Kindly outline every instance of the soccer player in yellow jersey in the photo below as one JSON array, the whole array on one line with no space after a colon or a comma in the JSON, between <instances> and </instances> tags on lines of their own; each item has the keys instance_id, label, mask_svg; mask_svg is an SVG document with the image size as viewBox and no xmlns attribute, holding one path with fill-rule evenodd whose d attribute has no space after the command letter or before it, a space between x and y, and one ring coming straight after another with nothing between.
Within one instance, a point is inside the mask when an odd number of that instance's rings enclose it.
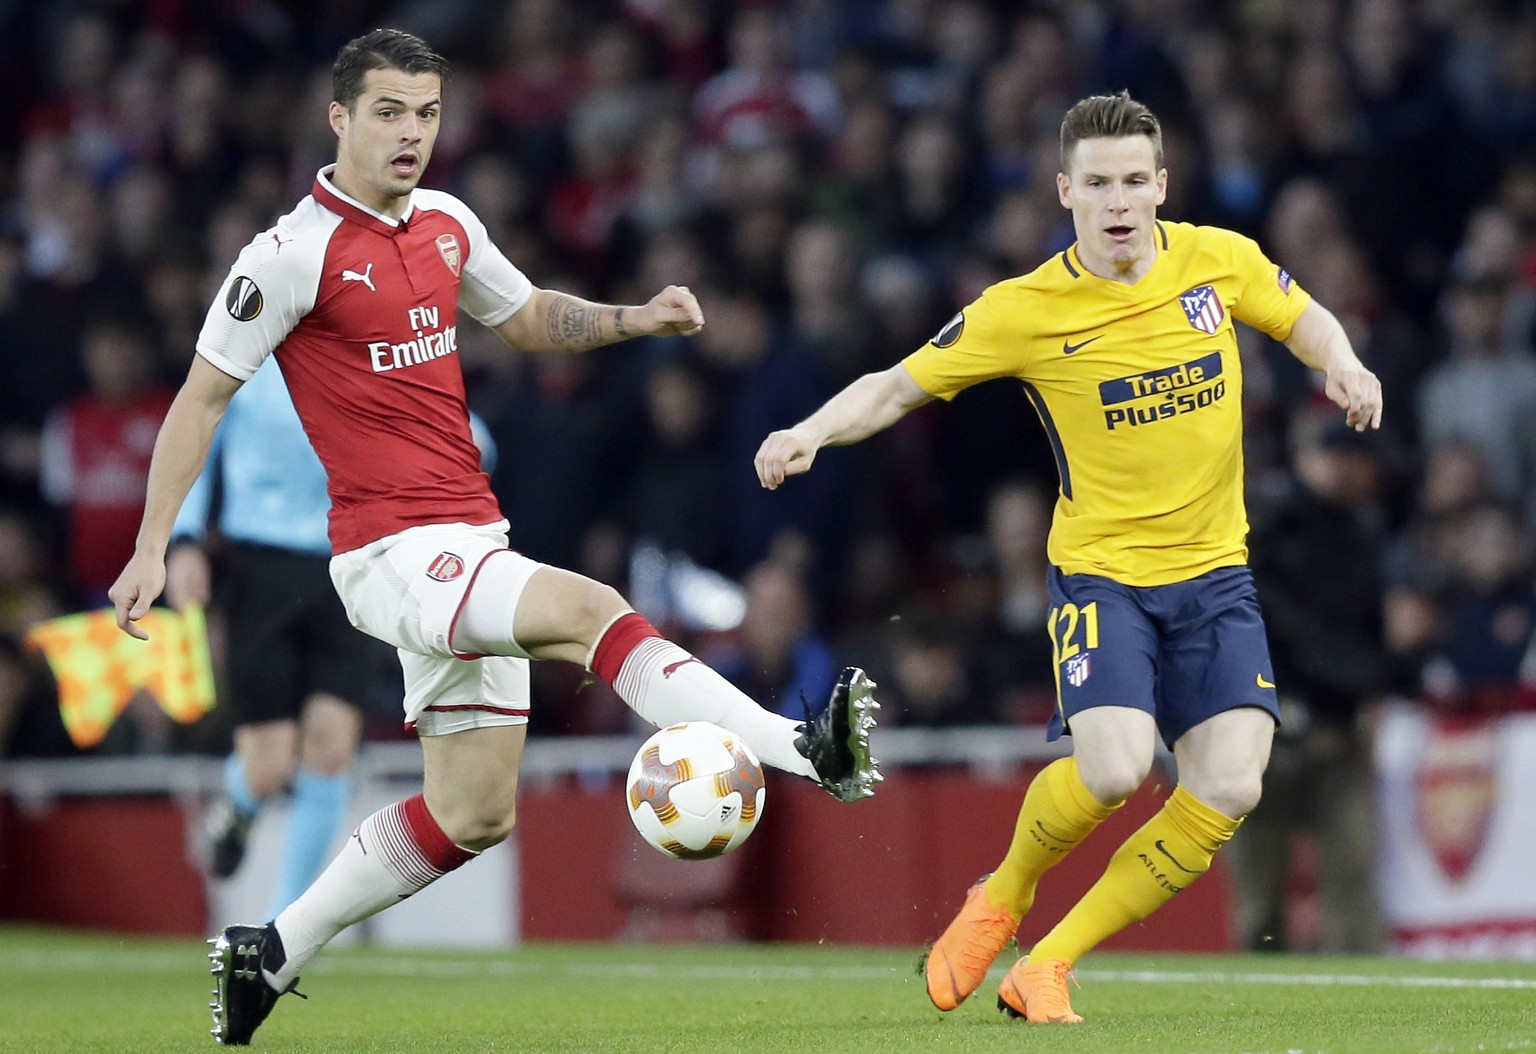
<instances>
[{"instance_id":1,"label":"soccer player in yellow jersey","mask_svg":"<svg viewBox=\"0 0 1536 1054\"><path fill-rule=\"evenodd\" d=\"M962 910L929 952L925 970L930 999L942 1010L953 1009L975 990L1032 905L1038 880L1130 796L1149 774L1158 734L1174 751L1180 780L1161 811L1122 845L1097 883L1009 972L999 990L999 1009L1035 1022L1077 1022L1066 988L1072 963L1109 936L1146 917L1199 876L1257 802L1278 714L1264 631L1246 559L1241 426L1242 382L1234 322L1240 320L1283 342L1303 363L1326 374L1326 392L1357 431L1380 426L1380 382L1358 361L1339 322L1246 238L1226 230L1158 221L1167 186L1159 123L1146 107L1124 94L1086 98L1070 108L1062 124L1058 199L1072 213L1076 243L1029 274L995 284L903 362L853 382L803 422L765 438L754 464L768 489L810 469L820 447L855 443L887 427L917 406L993 378L1018 379L1042 421L1062 479L1049 540L1051 609L1047 623L1056 661L1058 709L1050 734L1072 733L1073 754L1046 767L1027 789L1010 847L995 871L969 889Z\"/></svg>"}]
</instances>

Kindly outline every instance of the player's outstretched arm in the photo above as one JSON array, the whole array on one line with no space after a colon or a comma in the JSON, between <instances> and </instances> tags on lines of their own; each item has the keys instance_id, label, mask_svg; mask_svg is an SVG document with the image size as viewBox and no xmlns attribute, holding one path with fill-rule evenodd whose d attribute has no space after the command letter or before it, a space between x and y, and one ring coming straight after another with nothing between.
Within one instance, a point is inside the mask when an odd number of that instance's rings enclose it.
<instances>
[{"instance_id":1,"label":"player's outstretched arm","mask_svg":"<svg viewBox=\"0 0 1536 1054\"><path fill-rule=\"evenodd\" d=\"M166 578L165 554L176 513L206 459L214 431L236 389L243 383L219 370L200 356L194 356L193 364L158 433L149 470L145 509L133 556L109 591L119 627L136 638L147 639L147 633L134 623L144 615L164 587Z\"/></svg>"},{"instance_id":2,"label":"player's outstretched arm","mask_svg":"<svg viewBox=\"0 0 1536 1054\"><path fill-rule=\"evenodd\" d=\"M1382 389L1378 378L1361 363L1352 348L1345 330L1333 314L1314 300L1302 311L1285 343L1290 351L1304 364L1325 374L1325 390L1329 399L1346 411L1346 423L1358 431L1379 428L1383 407Z\"/></svg>"},{"instance_id":3,"label":"player's outstretched arm","mask_svg":"<svg viewBox=\"0 0 1536 1054\"><path fill-rule=\"evenodd\" d=\"M777 488L787 477L808 472L821 447L848 445L858 442L892 425L907 413L934 398L917 384L904 365L899 363L884 371L867 374L852 382L809 417L792 428L771 433L761 445L754 462L762 486L771 490Z\"/></svg>"},{"instance_id":4,"label":"player's outstretched arm","mask_svg":"<svg viewBox=\"0 0 1536 1054\"><path fill-rule=\"evenodd\" d=\"M667 286L642 306L615 306L596 304L556 290L535 289L525 305L494 329L504 342L516 350L532 352L563 351L578 352L638 336L695 336L704 325L704 316L696 298L686 286Z\"/></svg>"}]
</instances>

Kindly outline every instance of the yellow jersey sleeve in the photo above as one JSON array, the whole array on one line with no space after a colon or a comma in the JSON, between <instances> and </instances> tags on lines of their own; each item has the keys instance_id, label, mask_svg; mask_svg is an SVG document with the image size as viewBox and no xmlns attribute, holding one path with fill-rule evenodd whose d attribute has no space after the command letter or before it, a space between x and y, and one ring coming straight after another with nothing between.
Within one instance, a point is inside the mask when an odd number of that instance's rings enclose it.
<instances>
[{"instance_id":1,"label":"yellow jersey sleeve","mask_svg":"<svg viewBox=\"0 0 1536 1054\"><path fill-rule=\"evenodd\" d=\"M933 339L902 361L906 368L924 392L947 401L966 388L984 381L1022 375L1027 367L1026 342L1022 337L1024 319L1005 302L1012 299L1005 283L990 288L947 323Z\"/></svg>"},{"instance_id":2,"label":"yellow jersey sleeve","mask_svg":"<svg viewBox=\"0 0 1536 1054\"><path fill-rule=\"evenodd\" d=\"M1293 280L1286 270L1269 260L1255 241L1239 234L1217 228L1202 228L1205 237L1224 239L1228 243L1237 298L1232 307L1233 316L1278 341L1287 340L1298 317L1313 298Z\"/></svg>"}]
</instances>

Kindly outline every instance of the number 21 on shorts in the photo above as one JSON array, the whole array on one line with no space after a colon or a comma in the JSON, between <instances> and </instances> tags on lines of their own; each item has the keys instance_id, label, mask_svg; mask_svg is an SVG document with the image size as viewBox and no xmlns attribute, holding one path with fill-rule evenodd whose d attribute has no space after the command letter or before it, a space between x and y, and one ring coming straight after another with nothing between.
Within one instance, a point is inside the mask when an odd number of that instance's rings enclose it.
<instances>
[{"instance_id":1,"label":"number 21 on shorts","mask_svg":"<svg viewBox=\"0 0 1536 1054\"><path fill-rule=\"evenodd\" d=\"M1098 608L1096 600L1080 608L1071 602L1051 610L1048 621L1048 628L1059 678L1076 687L1085 682L1091 674L1091 652L1099 646Z\"/></svg>"}]
</instances>

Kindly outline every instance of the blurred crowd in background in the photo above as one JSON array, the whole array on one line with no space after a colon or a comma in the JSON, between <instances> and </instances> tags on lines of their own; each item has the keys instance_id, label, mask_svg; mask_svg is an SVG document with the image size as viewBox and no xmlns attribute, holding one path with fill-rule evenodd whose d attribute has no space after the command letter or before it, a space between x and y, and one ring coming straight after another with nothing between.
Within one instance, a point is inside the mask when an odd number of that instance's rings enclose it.
<instances>
[{"instance_id":1,"label":"blurred crowd in background","mask_svg":"<svg viewBox=\"0 0 1536 1054\"><path fill-rule=\"evenodd\" d=\"M872 442L822 453L816 472L771 493L758 487L751 458L766 433L798 421L853 377L905 357L992 282L1030 271L1073 240L1056 192L1059 118L1079 96L1126 88L1162 118L1170 177L1164 219L1224 225L1248 234L1340 318L1387 393L1383 431L1357 436L1280 344L1243 332L1251 545L1291 734L1319 726L1352 735L1375 702L1395 695L1450 713L1507 713L1536 703L1532 521L1536 497L1536 4L1494 0L994 1L979 0L404 0L400 3L152 0L0 1L0 81L15 104L0 119L0 633L13 640L38 618L99 605L134 545L151 445L209 304L241 246L291 208L332 156L329 64L341 43L379 23L418 31L451 59L442 133L424 183L463 197L533 282L608 302L641 303L668 282L691 286L708 318L698 339L634 341L581 356L518 357L477 326L459 330L470 396L501 450L493 478L517 549L620 586L650 615L770 706L796 716L845 662L866 665L880 683L889 725L1042 723L1054 702L1043 570L1056 470L1020 387L999 381L915 413ZM580 671L543 663L536 681L535 730L581 734L627 730L627 710ZM17 755L65 751L24 704L41 689L25 655L13 649L0 665L2 735ZM219 724L156 731L150 718L109 737L102 750L225 750ZM373 730L398 735L396 714Z\"/></svg>"}]
</instances>

